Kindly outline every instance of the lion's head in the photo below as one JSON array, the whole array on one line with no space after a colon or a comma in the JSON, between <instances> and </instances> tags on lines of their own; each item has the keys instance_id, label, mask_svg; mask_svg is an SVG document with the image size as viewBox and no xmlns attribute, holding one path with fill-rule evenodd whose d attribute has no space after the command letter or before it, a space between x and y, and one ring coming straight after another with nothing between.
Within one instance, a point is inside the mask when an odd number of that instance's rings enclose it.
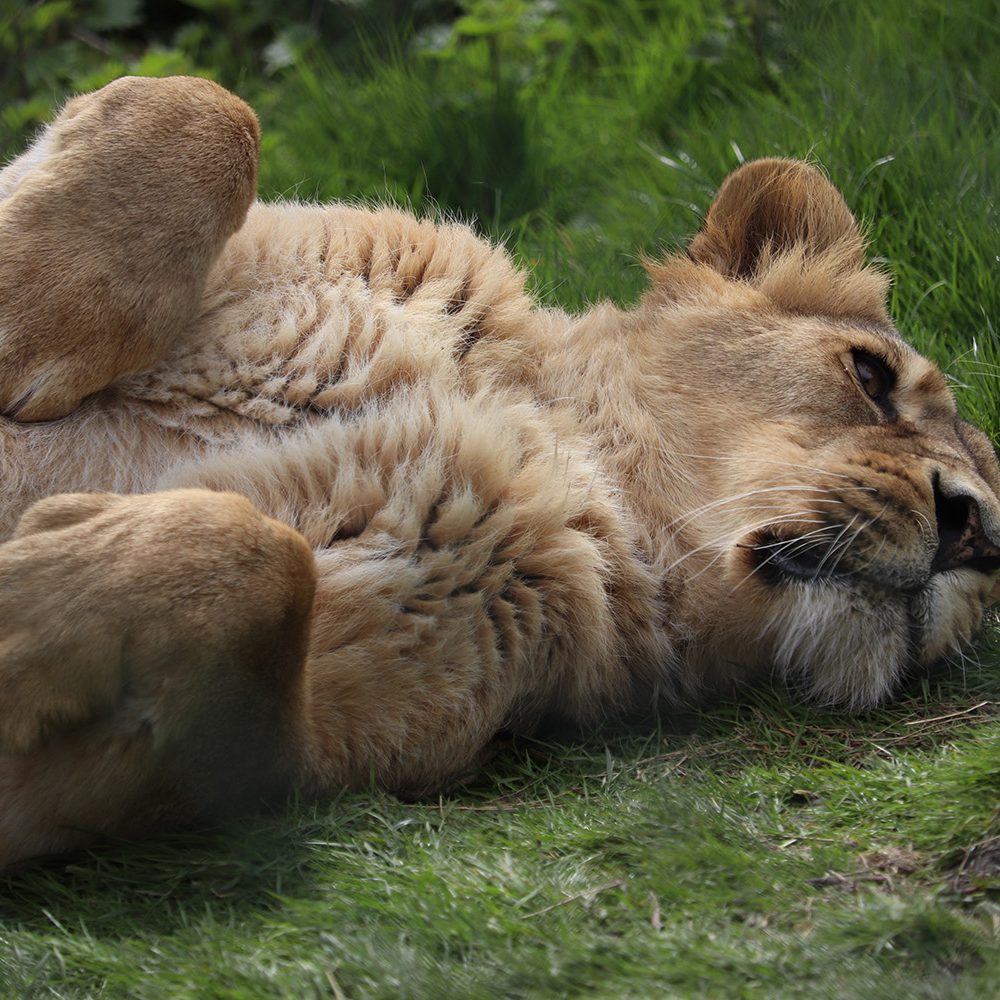
<instances>
[{"instance_id":1,"label":"lion's head","mask_svg":"<svg viewBox=\"0 0 1000 1000\"><path fill-rule=\"evenodd\" d=\"M860 708L890 693L909 668L952 656L971 638L990 602L1000 598L1000 468L988 437L959 417L952 393L938 368L904 343L885 311L886 276L863 263L863 236L841 196L814 167L790 160L761 160L742 167L724 185L686 256L648 266L654 283L641 308L644 347L653 391L671 467L670 505L663 511L661 537L691 676L727 681L773 667L813 698Z\"/></svg>"}]
</instances>

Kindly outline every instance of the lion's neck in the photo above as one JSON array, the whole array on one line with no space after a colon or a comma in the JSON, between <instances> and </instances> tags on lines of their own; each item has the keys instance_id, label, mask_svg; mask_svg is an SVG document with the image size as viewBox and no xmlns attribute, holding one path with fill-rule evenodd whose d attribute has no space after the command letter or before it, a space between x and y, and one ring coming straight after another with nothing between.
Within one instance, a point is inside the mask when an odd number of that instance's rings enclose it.
<instances>
[{"instance_id":1,"label":"lion's neck","mask_svg":"<svg viewBox=\"0 0 1000 1000\"><path fill-rule=\"evenodd\" d=\"M544 355L538 366L540 398L567 407L593 455L611 481L636 522L646 554L654 565L667 565L674 557L674 541L668 528L680 512L697 503L697 485L691 482L684 457L691 450L682 419L664 419L670 404L663 396L661 379L653 379L642 310L626 312L610 304L601 304L569 322L557 337L539 346Z\"/></svg>"}]
</instances>

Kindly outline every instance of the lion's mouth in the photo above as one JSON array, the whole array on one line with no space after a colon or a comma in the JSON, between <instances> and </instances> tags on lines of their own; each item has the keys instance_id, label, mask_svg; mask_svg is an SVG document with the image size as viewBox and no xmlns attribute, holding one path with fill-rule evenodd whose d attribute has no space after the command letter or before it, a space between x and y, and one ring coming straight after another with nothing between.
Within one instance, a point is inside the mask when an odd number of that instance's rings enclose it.
<instances>
[{"instance_id":1,"label":"lion's mouth","mask_svg":"<svg viewBox=\"0 0 1000 1000\"><path fill-rule=\"evenodd\" d=\"M935 575L950 569L964 568L990 577L1000 571L1000 557L991 553L967 556L959 563L945 562L939 557L946 544L943 540L933 560L924 572L915 572L913 565L903 571L873 559L857 559L849 545L839 543L839 539L818 543L807 536L782 536L770 531L759 532L745 547L750 549L753 573L773 587L798 581L817 583L841 580L862 583L880 590L886 590L909 596L925 588Z\"/></svg>"},{"instance_id":2,"label":"lion's mouth","mask_svg":"<svg viewBox=\"0 0 1000 1000\"><path fill-rule=\"evenodd\" d=\"M933 551L928 539L896 539L887 532L856 537L852 525L816 519L806 531L772 526L746 534L731 548L725 576L735 614L735 628L707 641L715 656L721 640L726 658L751 670L769 671L803 691L810 701L847 706L856 710L875 705L893 694L908 675L923 674L940 663L964 662L964 651L981 622L985 598L996 579L971 562L937 573L930 571ZM752 589L753 601L738 603L744 588Z\"/></svg>"},{"instance_id":3,"label":"lion's mouth","mask_svg":"<svg viewBox=\"0 0 1000 1000\"><path fill-rule=\"evenodd\" d=\"M751 551L754 572L770 585L777 586L794 581L821 582L847 577L851 572L844 564L844 552L838 552L835 547L815 544L799 536L783 537L771 532L766 531L757 535L748 547Z\"/></svg>"}]
</instances>

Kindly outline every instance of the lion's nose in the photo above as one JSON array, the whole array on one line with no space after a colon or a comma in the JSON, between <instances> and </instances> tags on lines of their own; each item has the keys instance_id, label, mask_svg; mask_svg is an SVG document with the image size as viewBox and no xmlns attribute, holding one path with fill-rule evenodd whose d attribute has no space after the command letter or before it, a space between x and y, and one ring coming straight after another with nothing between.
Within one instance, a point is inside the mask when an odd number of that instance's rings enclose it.
<instances>
[{"instance_id":1,"label":"lion's nose","mask_svg":"<svg viewBox=\"0 0 1000 1000\"><path fill-rule=\"evenodd\" d=\"M933 485L938 544L931 566L932 573L963 567L973 568L987 573L1000 570L1000 548L991 541L983 527L980 505L976 498L960 491L948 497L942 492L939 476L935 475Z\"/></svg>"}]
</instances>

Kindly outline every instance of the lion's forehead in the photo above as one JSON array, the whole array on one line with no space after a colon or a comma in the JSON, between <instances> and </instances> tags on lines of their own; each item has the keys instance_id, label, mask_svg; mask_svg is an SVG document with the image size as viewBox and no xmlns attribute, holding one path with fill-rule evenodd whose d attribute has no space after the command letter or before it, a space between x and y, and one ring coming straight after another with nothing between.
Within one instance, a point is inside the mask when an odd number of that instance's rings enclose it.
<instances>
[{"instance_id":1,"label":"lion's forehead","mask_svg":"<svg viewBox=\"0 0 1000 1000\"><path fill-rule=\"evenodd\" d=\"M822 316L801 316L759 308L745 315L723 317L726 334L717 366L711 345L696 343L697 357L711 356L713 367L740 395L740 404L750 410L758 406L757 422L765 422L776 414L796 421L790 438L819 431L821 439L829 436L828 432L897 422L902 428L916 428L922 433L955 441L956 402L948 379L937 363L917 351L889 324ZM854 368L858 355L868 355L882 362L892 376L892 413L884 416L857 395ZM743 418L753 426L755 415L748 411Z\"/></svg>"}]
</instances>

